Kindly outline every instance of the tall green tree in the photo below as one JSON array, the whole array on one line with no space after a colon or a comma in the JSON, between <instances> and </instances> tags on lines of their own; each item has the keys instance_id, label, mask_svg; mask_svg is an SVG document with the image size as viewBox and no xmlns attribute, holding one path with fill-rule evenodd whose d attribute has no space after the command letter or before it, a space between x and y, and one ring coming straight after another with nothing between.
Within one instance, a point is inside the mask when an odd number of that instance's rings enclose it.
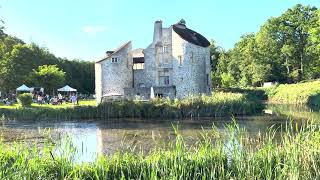
<instances>
[{"instance_id":1,"label":"tall green tree","mask_svg":"<svg viewBox=\"0 0 320 180\"><path fill-rule=\"evenodd\" d=\"M28 77L29 83L34 85L35 86L44 87L47 93L54 93L57 88L65 83L65 72L60 69L55 65L42 65L35 69L30 73Z\"/></svg>"},{"instance_id":2,"label":"tall green tree","mask_svg":"<svg viewBox=\"0 0 320 180\"><path fill-rule=\"evenodd\" d=\"M306 75L311 66L309 66L312 60L312 56L307 50L309 45L308 40L310 36L310 29L314 23L316 8L308 6L304 6L299 4L288 10L279 17L273 18L268 21L262 28L259 33L260 43L262 43L262 47L271 49L273 50L269 53L273 55L273 61L276 61L276 64L282 66L282 68L277 68L276 70L285 71L288 82L296 80L299 81L307 78ZM264 42L260 41L263 39L267 40ZM274 73L279 75L281 73Z\"/></svg>"},{"instance_id":3,"label":"tall green tree","mask_svg":"<svg viewBox=\"0 0 320 180\"><path fill-rule=\"evenodd\" d=\"M39 46L33 43L29 44L26 44L21 40L15 37L4 34L0 39L0 91L4 91L6 92L15 90L15 88L27 82L29 73L34 69L42 65L56 65L64 71L66 72L66 83L78 89L82 93L94 93L94 63L92 62L77 60L71 60L58 58L51 54L48 49Z\"/></svg>"},{"instance_id":4,"label":"tall green tree","mask_svg":"<svg viewBox=\"0 0 320 180\"><path fill-rule=\"evenodd\" d=\"M217 60L216 68L213 73L215 81L221 81L215 85L221 85L222 80L221 76L224 72L224 77L232 76L238 86L259 86L266 81L276 81L282 83L290 83L308 79L320 78L320 58L319 53L320 29L319 10L313 7L298 4L284 12L281 16L268 19L266 23L262 25L259 31L255 34L252 33L242 36L232 49L228 50L228 56L220 56Z\"/></svg>"}]
</instances>

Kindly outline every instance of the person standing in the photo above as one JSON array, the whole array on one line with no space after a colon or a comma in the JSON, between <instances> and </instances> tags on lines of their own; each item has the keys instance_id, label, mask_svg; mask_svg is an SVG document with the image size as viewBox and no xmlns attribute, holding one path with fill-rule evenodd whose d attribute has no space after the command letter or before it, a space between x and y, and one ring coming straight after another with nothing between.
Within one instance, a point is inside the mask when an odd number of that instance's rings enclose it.
<instances>
[{"instance_id":1,"label":"person standing","mask_svg":"<svg viewBox=\"0 0 320 180\"><path fill-rule=\"evenodd\" d=\"M71 97L71 102L74 104L78 103L77 102L77 97L74 93Z\"/></svg>"}]
</instances>

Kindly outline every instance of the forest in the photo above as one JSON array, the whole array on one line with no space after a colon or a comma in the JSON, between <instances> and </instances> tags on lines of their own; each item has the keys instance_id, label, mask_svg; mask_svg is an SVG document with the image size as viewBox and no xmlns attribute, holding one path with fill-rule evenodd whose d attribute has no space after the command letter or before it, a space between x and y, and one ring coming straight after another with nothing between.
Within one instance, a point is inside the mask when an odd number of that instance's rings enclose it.
<instances>
[{"instance_id":1,"label":"forest","mask_svg":"<svg viewBox=\"0 0 320 180\"><path fill-rule=\"evenodd\" d=\"M32 86L37 87L44 86L31 78L37 68L38 70L40 66L49 65L56 65L57 69L64 71L63 79L59 82L55 83L56 86L62 86L66 84L77 89L79 93L94 94L94 63L92 62L80 60L69 60L65 58L60 58L50 53L48 49L44 47L39 47L37 44L33 43L28 44L16 37L9 35L4 32L4 22L2 22L0 33L0 92L8 92L13 91L22 84L26 84L31 87ZM44 76L47 82L55 81L55 76L49 77L47 72ZM46 70L50 70L50 67Z\"/></svg>"},{"instance_id":2,"label":"forest","mask_svg":"<svg viewBox=\"0 0 320 180\"><path fill-rule=\"evenodd\" d=\"M212 63L212 80L214 87L255 87L263 85L264 82L295 83L320 78L320 11L315 7L298 4L284 12L281 16L269 18L260 28L258 32L254 33L249 33L242 36L232 49L226 50L220 47L212 39L210 48Z\"/></svg>"}]
</instances>

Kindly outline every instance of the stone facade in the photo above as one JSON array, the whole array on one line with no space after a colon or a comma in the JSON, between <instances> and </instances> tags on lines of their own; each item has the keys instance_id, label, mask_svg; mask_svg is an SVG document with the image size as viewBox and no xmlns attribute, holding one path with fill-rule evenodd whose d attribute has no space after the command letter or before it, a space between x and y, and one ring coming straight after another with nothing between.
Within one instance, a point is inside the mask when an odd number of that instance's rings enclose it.
<instances>
[{"instance_id":1,"label":"stone facade","mask_svg":"<svg viewBox=\"0 0 320 180\"><path fill-rule=\"evenodd\" d=\"M201 35L187 28L183 19L180 22L167 28L162 28L162 21L156 21L154 25L154 33L153 42L147 48L143 49L139 55L136 55L137 50L132 50L131 41L125 44L116 50L107 52L107 57L96 62L95 66L96 78L96 93L97 101L99 102L108 96L119 96L127 98L132 98L139 96L143 99L150 99L151 86L156 96L175 98L183 98L189 95L196 94L208 94L211 92L210 61L209 42ZM114 58L117 58L116 63Z\"/></svg>"}]
</instances>

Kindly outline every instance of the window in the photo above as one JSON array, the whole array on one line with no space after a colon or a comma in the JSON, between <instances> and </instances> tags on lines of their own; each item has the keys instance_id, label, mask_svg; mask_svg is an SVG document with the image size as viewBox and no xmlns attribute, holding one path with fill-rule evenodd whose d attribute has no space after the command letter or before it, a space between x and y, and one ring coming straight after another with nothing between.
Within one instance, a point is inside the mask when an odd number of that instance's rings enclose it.
<instances>
[{"instance_id":1,"label":"window","mask_svg":"<svg viewBox=\"0 0 320 180\"><path fill-rule=\"evenodd\" d=\"M159 85L162 86L166 86L170 84L170 82L169 78L170 80L169 76L168 76L162 75L164 76L160 76L159 79Z\"/></svg>"},{"instance_id":2,"label":"window","mask_svg":"<svg viewBox=\"0 0 320 180\"><path fill-rule=\"evenodd\" d=\"M182 56L180 55L178 56L179 66L182 66L183 62Z\"/></svg>"},{"instance_id":3,"label":"window","mask_svg":"<svg viewBox=\"0 0 320 180\"><path fill-rule=\"evenodd\" d=\"M209 74L206 74L206 80L208 86L209 84Z\"/></svg>"},{"instance_id":4,"label":"window","mask_svg":"<svg viewBox=\"0 0 320 180\"><path fill-rule=\"evenodd\" d=\"M169 59L168 58L164 58L164 63L169 63Z\"/></svg>"},{"instance_id":5,"label":"window","mask_svg":"<svg viewBox=\"0 0 320 180\"><path fill-rule=\"evenodd\" d=\"M163 46L163 53L168 53L168 47L167 46Z\"/></svg>"},{"instance_id":6,"label":"window","mask_svg":"<svg viewBox=\"0 0 320 180\"><path fill-rule=\"evenodd\" d=\"M169 85L169 76L165 76L164 79L164 83L165 85Z\"/></svg>"},{"instance_id":7,"label":"window","mask_svg":"<svg viewBox=\"0 0 320 180\"><path fill-rule=\"evenodd\" d=\"M133 68L135 70L139 70L144 69L144 63L134 63Z\"/></svg>"},{"instance_id":8,"label":"window","mask_svg":"<svg viewBox=\"0 0 320 180\"><path fill-rule=\"evenodd\" d=\"M112 63L117 63L119 59L120 58L114 57L112 59Z\"/></svg>"}]
</instances>

